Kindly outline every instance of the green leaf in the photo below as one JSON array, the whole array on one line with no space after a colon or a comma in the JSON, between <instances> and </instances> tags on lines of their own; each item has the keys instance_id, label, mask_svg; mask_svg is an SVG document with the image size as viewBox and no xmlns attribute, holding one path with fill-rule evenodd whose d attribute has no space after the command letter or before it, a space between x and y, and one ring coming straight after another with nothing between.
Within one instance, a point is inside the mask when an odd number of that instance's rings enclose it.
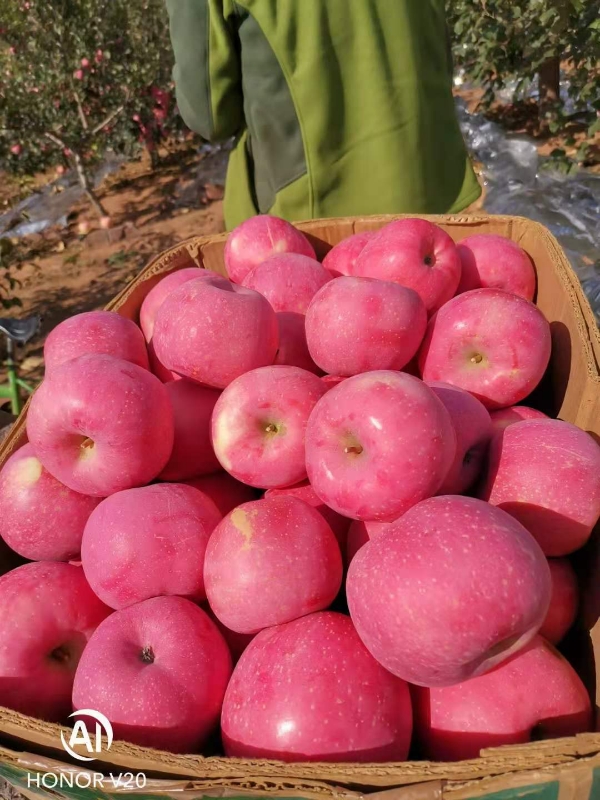
<instances>
[{"instance_id":1,"label":"green leaf","mask_svg":"<svg viewBox=\"0 0 600 800\"><path fill-rule=\"evenodd\" d=\"M595 134L600 133L600 117L599 117L588 127L587 132L588 137L592 138Z\"/></svg>"}]
</instances>

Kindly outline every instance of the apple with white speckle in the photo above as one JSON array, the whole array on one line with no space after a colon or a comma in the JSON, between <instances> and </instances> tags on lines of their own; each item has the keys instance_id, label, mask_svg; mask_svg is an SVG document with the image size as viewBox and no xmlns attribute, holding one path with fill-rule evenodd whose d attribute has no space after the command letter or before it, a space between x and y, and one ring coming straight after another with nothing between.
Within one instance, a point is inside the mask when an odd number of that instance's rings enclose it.
<instances>
[{"instance_id":1,"label":"apple with white speckle","mask_svg":"<svg viewBox=\"0 0 600 800\"><path fill-rule=\"evenodd\" d=\"M380 369L400 370L414 357L424 336L427 324L426 309L418 294L413 290L389 281L343 276L323 286L313 297L306 315L306 335L309 352L316 364L329 374L349 376Z\"/></svg>"},{"instance_id":2,"label":"apple with white speckle","mask_svg":"<svg viewBox=\"0 0 600 800\"><path fill-rule=\"evenodd\" d=\"M550 605L551 582L548 564L539 546L525 528L508 514L478 499L455 496L440 496L425 500L409 510L386 530L375 536L356 553L348 570L346 588L349 610L359 636L372 655L390 672L414 684L431 687L446 686L483 674L525 646L540 628Z\"/></svg>"},{"instance_id":3,"label":"apple with white speckle","mask_svg":"<svg viewBox=\"0 0 600 800\"><path fill-rule=\"evenodd\" d=\"M99 310L76 314L65 320L55 327L46 338L44 345L44 362L46 375L61 365L82 355L99 354L114 356L148 369L149 365L148 355L143 335L135 323L115 312Z\"/></svg>"},{"instance_id":4,"label":"apple with white speckle","mask_svg":"<svg viewBox=\"0 0 600 800\"><path fill-rule=\"evenodd\" d=\"M0 704L18 712L54 722L63 722L71 711L71 694L76 667L83 651L94 630L112 611L96 597L88 584L81 567L65 563L41 561L24 564L0 577Z\"/></svg>"},{"instance_id":5,"label":"apple with white speckle","mask_svg":"<svg viewBox=\"0 0 600 800\"><path fill-rule=\"evenodd\" d=\"M231 657L228 647L213 621L197 605L181 597L155 597L114 613L97 628L79 663L73 687L73 706L75 710L92 708L104 714L111 722L115 738L175 753L191 753L199 750L218 724L225 690L231 674Z\"/></svg>"},{"instance_id":6,"label":"apple with white speckle","mask_svg":"<svg viewBox=\"0 0 600 800\"><path fill-rule=\"evenodd\" d=\"M112 356L95 354L81 356L56 367L44 380L31 399L27 417L27 435L35 455L46 469L58 480L74 491L97 497L104 497L121 490L145 484L156 478L168 461L173 447L174 429L173 413L165 386L147 370L137 365Z\"/></svg>"},{"instance_id":7,"label":"apple with white speckle","mask_svg":"<svg viewBox=\"0 0 600 800\"><path fill-rule=\"evenodd\" d=\"M505 408L521 401L535 389L543 376L549 362L551 350L550 326L541 311L529 301L510 293L495 289L476 289L457 296L444 305L431 319L419 356L419 366L424 380L445 382L463 389L474 395L489 409Z\"/></svg>"},{"instance_id":8,"label":"apple with white speckle","mask_svg":"<svg viewBox=\"0 0 600 800\"><path fill-rule=\"evenodd\" d=\"M222 467L235 478L252 486L263 488L275 488L293 485L306 478L305 451L304 441L307 421L316 403L327 392L323 382L313 373L291 366L276 365L247 372L238 378L225 389L216 403L212 417L212 440L215 453Z\"/></svg>"},{"instance_id":9,"label":"apple with white speckle","mask_svg":"<svg viewBox=\"0 0 600 800\"><path fill-rule=\"evenodd\" d=\"M482 749L511 744L522 744L534 740L573 736L592 730L592 713L589 695L579 676L565 658L539 635L534 640L509 659L486 674L452 686L432 688L414 687L413 692L416 737L423 757L439 761L477 759Z\"/></svg>"},{"instance_id":10,"label":"apple with white speckle","mask_svg":"<svg viewBox=\"0 0 600 800\"><path fill-rule=\"evenodd\" d=\"M332 275L315 259L296 253L286 253L272 256L252 269L241 282L243 286L257 291L265 297L276 312L289 312L305 314L312 299L321 287L332 280Z\"/></svg>"},{"instance_id":11,"label":"apple with white speckle","mask_svg":"<svg viewBox=\"0 0 600 800\"><path fill-rule=\"evenodd\" d=\"M469 393L459 388L444 383L432 381L427 383L449 412L457 437L457 445L455 459L437 494L463 494L471 488L479 476L485 463L485 459L492 434L492 427L490 415L482 403Z\"/></svg>"},{"instance_id":12,"label":"apple with white speckle","mask_svg":"<svg viewBox=\"0 0 600 800\"><path fill-rule=\"evenodd\" d=\"M351 377L330 389L317 403L309 419L306 431L306 463L309 480L315 491L330 507L346 517L371 521L393 521L415 504L438 491L455 457L456 449L456 435L448 412L432 390L417 378L396 371L374 371Z\"/></svg>"},{"instance_id":13,"label":"apple with white speckle","mask_svg":"<svg viewBox=\"0 0 600 800\"><path fill-rule=\"evenodd\" d=\"M228 276L234 282L241 283L250 271L271 256L286 253L295 253L315 259L314 249L306 237L291 224L283 219L266 214L253 217L240 224L228 236L225 248L224 259Z\"/></svg>"},{"instance_id":14,"label":"apple with white speckle","mask_svg":"<svg viewBox=\"0 0 600 800\"><path fill-rule=\"evenodd\" d=\"M0 537L17 553L29 560L70 561L79 555L84 528L87 521L100 499L75 492L63 485L50 474L36 457L30 444L25 444L8 459L0 472Z\"/></svg>"},{"instance_id":15,"label":"apple with white speckle","mask_svg":"<svg viewBox=\"0 0 600 800\"><path fill-rule=\"evenodd\" d=\"M214 388L224 388L236 378L249 370L272 364L276 355L278 343L278 325L274 310L262 295L255 291L235 284L219 276L211 276L185 282L169 294L157 311L153 334L154 349L159 360L168 370Z\"/></svg>"},{"instance_id":16,"label":"apple with white speckle","mask_svg":"<svg viewBox=\"0 0 600 800\"><path fill-rule=\"evenodd\" d=\"M564 556L582 547L590 537L593 528L600 517L600 447L588 433L567 422L549 419L529 419L509 426L495 436L491 444L486 482L479 493L483 499L509 513L530 531L548 556Z\"/></svg>"},{"instance_id":17,"label":"apple with white speckle","mask_svg":"<svg viewBox=\"0 0 600 800\"><path fill-rule=\"evenodd\" d=\"M337 595L342 581L342 561L339 546L331 529L318 511L297 498L287 495L279 495L244 504L233 510L216 528L209 540L205 556L204 579L209 604L220 621L228 628L239 633L255 633L267 627L280 624L328 607Z\"/></svg>"},{"instance_id":18,"label":"apple with white speckle","mask_svg":"<svg viewBox=\"0 0 600 800\"><path fill-rule=\"evenodd\" d=\"M221 515L213 501L197 489L182 484L162 483L115 493L101 503L90 516L85 527L81 550L82 565L88 581L96 594L111 608L120 609L159 595L180 595L199 602L206 598L203 573L206 547L212 532L221 519Z\"/></svg>"},{"instance_id":19,"label":"apple with white speckle","mask_svg":"<svg viewBox=\"0 0 600 800\"><path fill-rule=\"evenodd\" d=\"M225 696L222 718L223 740L227 756L276 759L286 761L368 762L401 761L407 758L412 732L412 712L408 685L382 668L364 648L348 616L324 611L260 632L247 647L234 671Z\"/></svg>"}]
</instances>

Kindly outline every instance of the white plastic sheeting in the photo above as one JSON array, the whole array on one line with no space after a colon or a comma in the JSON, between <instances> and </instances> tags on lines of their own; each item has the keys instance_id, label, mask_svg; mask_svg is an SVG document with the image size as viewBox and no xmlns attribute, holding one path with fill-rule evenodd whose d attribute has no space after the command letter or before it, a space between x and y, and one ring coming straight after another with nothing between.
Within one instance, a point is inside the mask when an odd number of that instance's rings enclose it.
<instances>
[{"instance_id":1,"label":"white plastic sheeting","mask_svg":"<svg viewBox=\"0 0 600 800\"><path fill-rule=\"evenodd\" d=\"M484 208L491 213L525 216L540 222L550 229L560 242L579 277L596 313L600 317L600 176L583 170L568 176L556 170L545 168L533 141L526 136L510 136L497 124L488 120L482 115L469 113L464 102L458 99L457 110L464 137L474 158L482 164L486 189Z\"/></svg>"}]
</instances>

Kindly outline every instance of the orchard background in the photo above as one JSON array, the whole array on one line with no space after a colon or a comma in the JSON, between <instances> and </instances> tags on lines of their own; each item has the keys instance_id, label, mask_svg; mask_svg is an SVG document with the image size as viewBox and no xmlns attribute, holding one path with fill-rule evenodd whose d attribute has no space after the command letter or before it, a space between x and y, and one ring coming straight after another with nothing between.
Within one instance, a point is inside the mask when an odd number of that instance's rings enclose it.
<instances>
[{"instance_id":1,"label":"orchard background","mask_svg":"<svg viewBox=\"0 0 600 800\"><path fill-rule=\"evenodd\" d=\"M68 315L104 305L156 253L187 236L222 230L221 197L228 150L212 149L186 130L178 116L171 77L172 57L164 0L0 0L0 314L42 313L44 320L41 336L27 347L22 367L25 377L36 382L43 374L42 347L45 334ZM600 0L453 0L448 3L448 27L457 75L457 91L472 109L482 110L511 133L526 133L535 140L540 152L563 170L600 171ZM30 211L16 205L33 192L43 191L46 203L59 202L71 183L80 185L79 197L70 204L61 223L18 237L14 232L28 222ZM99 183L97 170L108 161L117 167Z\"/></svg>"},{"instance_id":2,"label":"orchard background","mask_svg":"<svg viewBox=\"0 0 600 800\"><path fill-rule=\"evenodd\" d=\"M0 59L0 167L16 175L30 175L49 166L70 167L76 170L91 203L100 215L106 213L90 186L89 171L109 149L120 155L131 156L143 145L155 160L156 146L183 126L174 111L169 36L163 0L52 0L5 0L0 16L2 49Z\"/></svg>"},{"instance_id":3,"label":"orchard background","mask_svg":"<svg viewBox=\"0 0 600 800\"><path fill-rule=\"evenodd\" d=\"M553 156L571 165L597 166L600 154L600 0L451 0L447 5L455 66L463 71L467 80L480 89L478 100L485 109L492 109L499 92L509 86L514 87L512 108L504 109L510 126L516 108L530 118L529 132L541 137L563 136Z\"/></svg>"}]
</instances>

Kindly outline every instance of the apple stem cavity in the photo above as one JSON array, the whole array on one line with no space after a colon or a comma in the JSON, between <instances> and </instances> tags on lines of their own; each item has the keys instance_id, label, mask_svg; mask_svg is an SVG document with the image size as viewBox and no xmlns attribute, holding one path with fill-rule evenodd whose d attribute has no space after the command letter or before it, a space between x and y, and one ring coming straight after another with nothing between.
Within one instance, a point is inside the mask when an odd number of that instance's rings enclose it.
<instances>
[{"instance_id":1,"label":"apple stem cavity","mask_svg":"<svg viewBox=\"0 0 600 800\"><path fill-rule=\"evenodd\" d=\"M57 647L51 651L50 655L50 659L60 664L64 664L68 663L71 659L71 653L67 645L64 644Z\"/></svg>"},{"instance_id":2,"label":"apple stem cavity","mask_svg":"<svg viewBox=\"0 0 600 800\"><path fill-rule=\"evenodd\" d=\"M356 445L352 445L344 447L344 452L347 454L353 454L360 455L363 451L363 449L361 445L357 444Z\"/></svg>"},{"instance_id":3,"label":"apple stem cavity","mask_svg":"<svg viewBox=\"0 0 600 800\"><path fill-rule=\"evenodd\" d=\"M424 264L428 267L433 267L435 262L434 257L431 255L426 255L424 259Z\"/></svg>"},{"instance_id":4,"label":"apple stem cavity","mask_svg":"<svg viewBox=\"0 0 600 800\"><path fill-rule=\"evenodd\" d=\"M270 422L264 421L261 425L264 432L270 437L274 437L286 433L286 428L282 423Z\"/></svg>"},{"instance_id":5,"label":"apple stem cavity","mask_svg":"<svg viewBox=\"0 0 600 800\"><path fill-rule=\"evenodd\" d=\"M150 664L154 663L155 659L155 655L153 649L149 646L145 646L142 650L140 656L142 662L146 664Z\"/></svg>"},{"instance_id":6,"label":"apple stem cavity","mask_svg":"<svg viewBox=\"0 0 600 800\"><path fill-rule=\"evenodd\" d=\"M82 438L80 445L80 455L82 458L86 458L90 456L93 452L95 446L95 442L89 437Z\"/></svg>"},{"instance_id":7,"label":"apple stem cavity","mask_svg":"<svg viewBox=\"0 0 600 800\"><path fill-rule=\"evenodd\" d=\"M476 353L471 357L470 361L475 364L479 364L483 361L483 357L480 353Z\"/></svg>"}]
</instances>

